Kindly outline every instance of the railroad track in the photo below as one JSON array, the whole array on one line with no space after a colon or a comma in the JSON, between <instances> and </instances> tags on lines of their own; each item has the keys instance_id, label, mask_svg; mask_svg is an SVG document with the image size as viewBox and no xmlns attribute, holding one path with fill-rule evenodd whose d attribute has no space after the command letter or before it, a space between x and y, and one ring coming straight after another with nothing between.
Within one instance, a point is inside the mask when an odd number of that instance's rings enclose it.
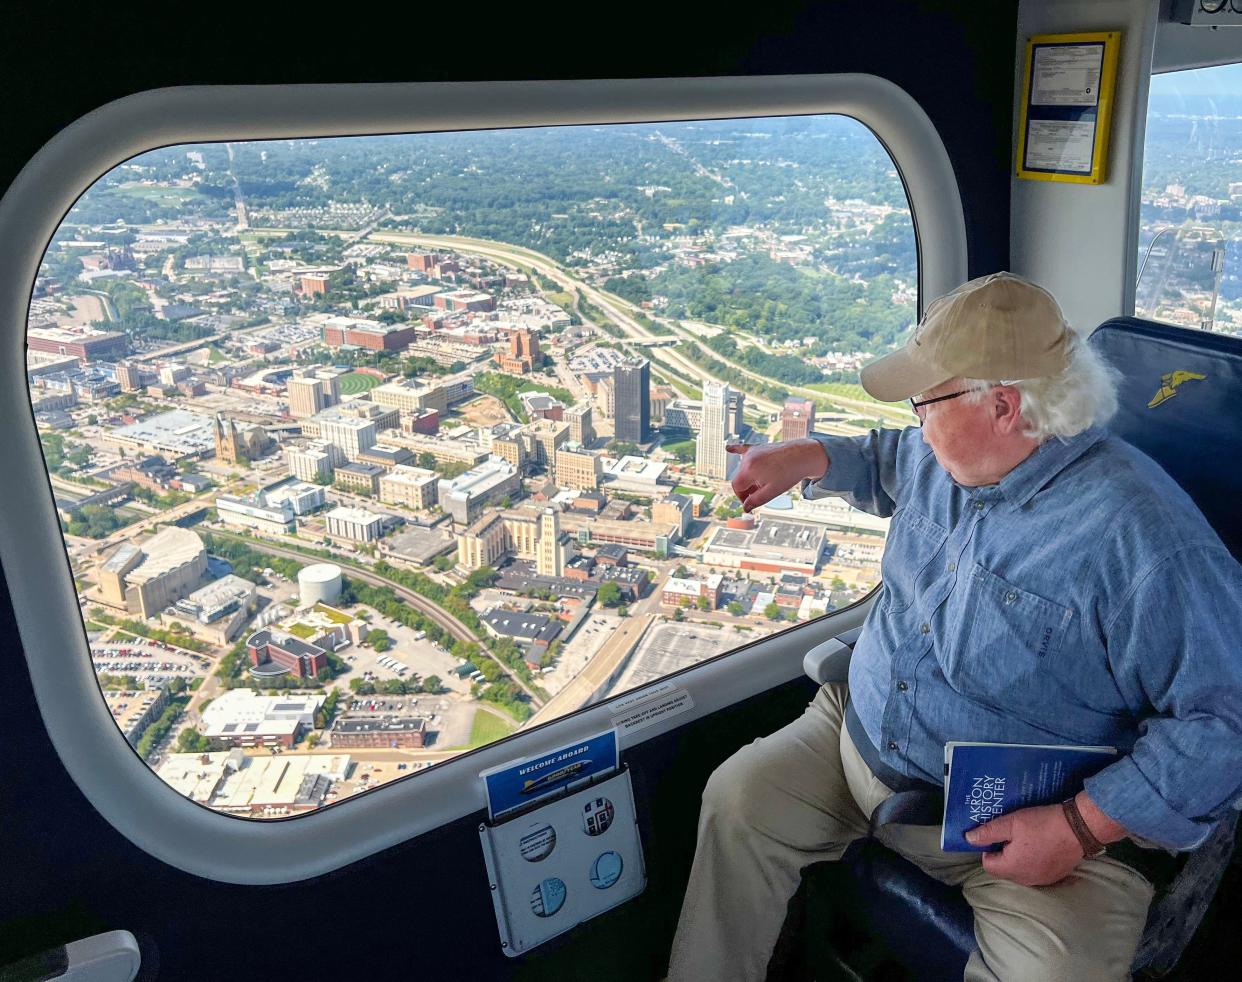
<instances>
[{"instance_id":1,"label":"railroad track","mask_svg":"<svg viewBox=\"0 0 1242 982\"><path fill-rule=\"evenodd\" d=\"M478 643L479 639L467 625L429 599L400 584L339 558L325 560L273 544L267 541L212 529L209 534L238 541L258 551L305 563L311 562L332 561L342 566L351 576L373 586L391 589L400 599L426 616L450 634L455 639L470 643ZM495 662L502 670L531 700L532 705L538 710L545 702L508 666L498 658L485 646L480 644L480 652Z\"/></svg>"}]
</instances>

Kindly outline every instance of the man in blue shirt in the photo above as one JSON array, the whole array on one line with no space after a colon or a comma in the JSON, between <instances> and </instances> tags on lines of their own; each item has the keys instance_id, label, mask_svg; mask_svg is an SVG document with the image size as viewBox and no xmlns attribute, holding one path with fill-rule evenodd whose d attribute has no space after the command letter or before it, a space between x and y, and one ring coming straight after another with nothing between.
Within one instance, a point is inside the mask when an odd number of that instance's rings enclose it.
<instances>
[{"instance_id":1,"label":"man in blue shirt","mask_svg":"<svg viewBox=\"0 0 1242 982\"><path fill-rule=\"evenodd\" d=\"M825 685L801 720L739 751L714 773L705 790L695 862L673 950L669 979L761 979L803 866L836 857L866 830L869 813L892 792L942 782L944 744L950 740L1116 746L1120 756L1068 801L1014 811L977 829L971 841L1004 845L986 854L943 853L935 826L888 826L882 840L938 878L960 885L974 910L977 946L965 973L968 980L1127 979L1153 889L1134 867L1103 853L1104 846L1127 838L1148 849L1190 850L1232 812L1242 793L1242 571L1185 493L1149 458L1102 429L1117 405L1112 371L1069 329L1051 295L1010 273L976 279L932 304L907 346L864 368L861 382L874 397L891 402L910 397L922 428L879 430L858 438L825 436L733 450L745 455L731 484L748 512L800 483L806 498L837 494L869 513L893 518L882 565L884 583L855 649L847 686Z\"/></svg>"}]
</instances>

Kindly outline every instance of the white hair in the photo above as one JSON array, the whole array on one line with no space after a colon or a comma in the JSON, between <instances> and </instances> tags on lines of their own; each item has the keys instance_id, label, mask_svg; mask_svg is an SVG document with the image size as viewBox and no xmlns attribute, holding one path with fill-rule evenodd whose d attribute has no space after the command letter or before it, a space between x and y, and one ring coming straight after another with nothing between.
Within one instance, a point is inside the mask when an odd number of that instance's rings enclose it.
<instances>
[{"instance_id":1,"label":"white hair","mask_svg":"<svg viewBox=\"0 0 1242 982\"><path fill-rule=\"evenodd\" d=\"M963 379L971 393L965 398L980 402L988 390L997 385L1009 384L1019 391L1021 413L1028 425L1025 435L1041 441L1051 437L1067 440L1092 426L1106 424L1117 411L1117 386L1120 375L1079 334L1073 334L1070 341L1068 365L1057 375L1007 382L996 380Z\"/></svg>"}]
</instances>

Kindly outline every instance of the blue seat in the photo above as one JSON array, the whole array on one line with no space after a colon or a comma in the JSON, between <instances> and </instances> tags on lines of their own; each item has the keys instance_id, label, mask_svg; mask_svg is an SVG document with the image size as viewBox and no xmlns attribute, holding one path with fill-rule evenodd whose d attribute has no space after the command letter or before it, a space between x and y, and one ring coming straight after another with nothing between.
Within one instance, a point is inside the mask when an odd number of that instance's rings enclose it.
<instances>
[{"instance_id":1,"label":"blue seat","mask_svg":"<svg viewBox=\"0 0 1242 982\"><path fill-rule=\"evenodd\" d=\"M1242 557L1242 427L1221 424L1236 419L1242 403L1242 339L1168 326L1133 318L1115 318L1099 326L1089 341L1121 374L1118 410L1110 429L1155 459L1192 497L1235 557ZM803 932L829 932L830 949L812 939L802 947L801 973L825 979L879 965L884 978L959 979L975 946L972 911L958 889L940 883L874 840L854 842L840 862L818 864L805 870L798 900ZM1133 970L1156 979L1172 969L1200 922L1234 850L1236 823L1228 820L1195 852L1183 855L1156 893ZM819 682L845 680L853 638L843 637L846 643L819 660L808 656L808 672Z\"/></svg>"}]
</instances>

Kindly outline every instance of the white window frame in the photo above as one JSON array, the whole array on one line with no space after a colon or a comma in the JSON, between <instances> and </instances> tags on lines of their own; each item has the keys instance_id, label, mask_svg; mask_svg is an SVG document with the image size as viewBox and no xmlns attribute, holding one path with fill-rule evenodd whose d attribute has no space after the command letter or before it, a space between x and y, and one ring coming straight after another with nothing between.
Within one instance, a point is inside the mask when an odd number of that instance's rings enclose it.
<instances>
[{"instance_id":1,"label":"white window frame","mask_svg":"<svg viewBox=\"0 0 1242 982\"><path fill-rule=\"evenodd\" d=\"M219 814L190 801L165 785L129 747L105 707L92 665L25 382L25 327L33 285L45 248L74 201L101 176L137 154L165 146L211 142L369 135L573 124L621 123L839 113L866 124L889 153L907 190L918 244L920 297L937 297L967 279L966 233L958 186L946 151L928 116L908 94L887 80L864 74L632 80L180 87L143 92L105 105L67 126L31 159L0 202L0 364L11 381L0 388L0 457L7 466L0 490L0 552L37 701L53 745L74 781L104 818L139 847L169 864L208 879L249 884L290 882L322 874L475 812L485 805L477 775L485 767L608 727L608 709L601 704L328 808L287 820L258 821ZM693 697L694 711L640 732L644 740L800 675L802 654L811 644L861 624L871 600L798 628L793 628L674 676Z\"/></svg>"}]
</instances>

